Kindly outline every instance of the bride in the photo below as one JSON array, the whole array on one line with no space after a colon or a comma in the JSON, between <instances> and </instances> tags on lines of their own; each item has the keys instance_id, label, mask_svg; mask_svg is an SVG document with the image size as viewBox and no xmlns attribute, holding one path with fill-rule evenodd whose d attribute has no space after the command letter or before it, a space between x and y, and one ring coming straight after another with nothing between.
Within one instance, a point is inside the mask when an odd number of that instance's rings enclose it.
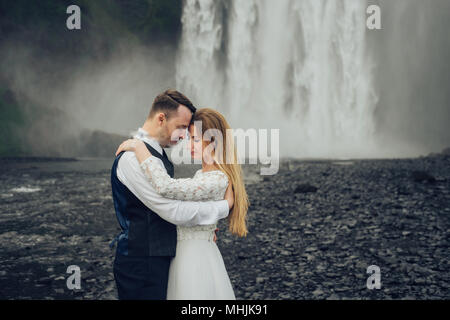
<instances>
[{"instance_id":1,"label":"bride","mask_svg":"<svg viewBox=\"0 0 450 320\"><path fill-rule=\"evenodd\" d=\"M233 145L232 136L227 142L227 131L230 127L224 117L218 112L212 109L206 108L198 110L194 115L192 123L189 127L191 151L192 158L202 160L202 168L196 172L193 178L177 179L171 178L146 147L144 143L137 139L131 139L124 142L116 152L134 151L142 169L152 185L158 193L167 198L183 200L199 201L222 200L229 185L234 193L234 205L228 217L229 231L233 234L242 237L247 236L246 217L249 204L240 166L237 162L236 149ZM235 295L220 252L214 240L217 221L214 225L184 226L177 226L177 239L176 256L172 259L169 271L167 294L167 300L235 300ZM205 139L209 129L219 133L220 139L215 136ZM201 122L201 129L194 124Z\"/></svg>"}]
</instances>

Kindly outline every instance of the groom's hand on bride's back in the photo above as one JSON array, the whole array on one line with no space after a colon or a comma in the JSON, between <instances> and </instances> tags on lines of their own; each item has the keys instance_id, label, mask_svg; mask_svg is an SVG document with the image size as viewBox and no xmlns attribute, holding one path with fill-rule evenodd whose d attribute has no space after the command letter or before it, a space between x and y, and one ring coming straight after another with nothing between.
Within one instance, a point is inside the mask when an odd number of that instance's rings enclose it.
<instances>
[{"instance_id":1,"label":"groom's hand on bride's back","mask_svg":"<svg viewBox=\"0 0 450 320\"><path fill-rule=\"evenodd\" d=\"M230 211L231 210L234 204L234 194L233 189L231 184L229 184L226 191L224 199L227 200L229 207Z\"/></svg>"},{"instance_id":2,"label":"groom's hand on bride's back","mask_svg":"<svg viewBox=\"0 0 450 320\"><path fill-rule=\"evenodd\" d=\"M230 211L231 210L234 204L234 192L231 184L229 184L226 191L224 199L227 200L229 207ZM219 231L218 227L214 232L214 242L218 241L217 240L217 232Z\"/></svg>"}]
</instances>

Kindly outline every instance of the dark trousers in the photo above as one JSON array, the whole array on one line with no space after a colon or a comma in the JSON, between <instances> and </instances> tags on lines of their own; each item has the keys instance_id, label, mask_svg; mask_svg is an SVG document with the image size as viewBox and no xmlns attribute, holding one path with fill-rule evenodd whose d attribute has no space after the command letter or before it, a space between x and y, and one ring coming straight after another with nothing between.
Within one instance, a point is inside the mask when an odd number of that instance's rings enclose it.
<instances>
[{"instance_id":1,"label":"dark trousers","mask_svg":"<svg viewBox=\"0 0 450 320\"><path fill-rule=\"evenodd\" d=\"M166 300L169 268L172 257L132 257L126 256L116 253L113 269L119 300Z\"/></svg>"}]
</instances>

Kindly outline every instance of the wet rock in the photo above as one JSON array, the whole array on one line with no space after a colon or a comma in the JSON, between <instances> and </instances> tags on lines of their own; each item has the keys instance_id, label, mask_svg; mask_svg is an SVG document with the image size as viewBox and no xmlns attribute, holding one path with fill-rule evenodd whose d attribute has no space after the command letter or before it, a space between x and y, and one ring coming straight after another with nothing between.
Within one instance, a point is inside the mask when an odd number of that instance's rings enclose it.
<instances>
[{"instance_id":1,"label":"wet rock","mask_svg":"<svg viewBox=\"0 0 450 320\"><path fill-rule=\"evenodd\" d=\"M301 184L297 186L294 191L294 194L302 193L306 193L313 192L311 193L317 192L318 188L310 184Z\"/></svg>"},{"instance_id":2,"label":"wet rock","mask_svg":"<svg viewBox=\"0 0 450 320\"><path fill-rule=\"evenodd\" d=\"M38 285L39 284L42 284L47 285L52 283L52 279L49 277L43 277L37 280Z\"/></svg>"},{"instance_id":3,"label":"wet rock","mask_svg":"<svg viewBox=\"0 0 450 320\"><path fill-rule=\"evenodd\" d=\"M296 284L292 282L291 282L283 281L283 285L288 287L292 287Z\"/></svg>"},{"instance_id":4,"label":"wet rock","mask_svg":"<svg viewBox=\"0 0 450 320\"><path fill-rule=\"evenodd\" d=\"M256 280L257 285L259 283L263 283L266 279L263 277L257 277Z\"/></svg>"},{"instance_id":5,"label":"wet rock","mask_svg":"<svg viewBox=\"0 0 450 320\"><path fill-rule=\"evenodd\" d=\"M429 174L428 172L424 171L413 171L411 174L412 179L416 182L425 182L434 183L436 182L436 178Z\"/></svg>"},{"instance_id":6,"label":"wet rock","mask_svg":"<svg viewBox=\"0 0 450 320\"><path fill-rule=\"evenodd\" d=\"M312 293L315 297L319 297L323 295L324 293L321 289L317 289L312 292Z\"/></svg>"}]
</instances>

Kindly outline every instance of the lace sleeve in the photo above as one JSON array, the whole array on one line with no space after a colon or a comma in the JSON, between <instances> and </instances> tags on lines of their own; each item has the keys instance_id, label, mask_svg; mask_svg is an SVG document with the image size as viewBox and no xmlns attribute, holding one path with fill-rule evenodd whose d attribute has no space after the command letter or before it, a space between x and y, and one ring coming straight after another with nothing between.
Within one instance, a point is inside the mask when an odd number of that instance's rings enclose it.
<instances>
[{"instance_id":1,"label":"lace sleeve","mask_svg":"<svg viewBox=\"0 0 450 320\"><path fill-rule=\"evenodd\" d=\"M152 156L143 161L140 165L146 176L150 181L157 192L164 197L172 199L196 201L203 201L214 200L215 195L222 190L225 191L228 185L228 178L222 171L212 171L192 178L176 179L171 178L156 157Z\"/></svg>"}]
</instances>

